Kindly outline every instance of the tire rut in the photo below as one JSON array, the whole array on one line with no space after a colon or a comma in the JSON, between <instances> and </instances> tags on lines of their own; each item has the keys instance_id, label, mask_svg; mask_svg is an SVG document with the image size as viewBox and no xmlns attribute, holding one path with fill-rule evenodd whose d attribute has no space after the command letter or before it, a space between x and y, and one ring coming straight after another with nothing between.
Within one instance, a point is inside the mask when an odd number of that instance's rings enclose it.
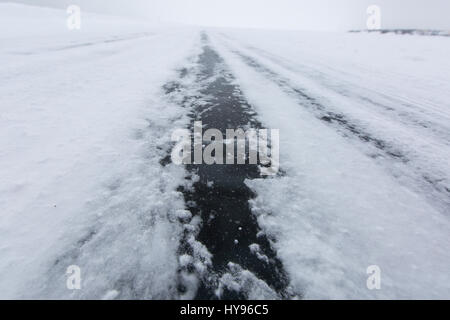
<instances>
[{"instance_id":1,"label":"tire rut","mask_svg":"<svg viewBox=\"0 0 450 320\"><path fill-rule=\"evenodd\" d=\"M178 189L183 193L188 211L183 220L185 228L179 251L180 259L179 284L179 293L181 298L208 299L251 299L255 298L276 299L290 298L288 277L271 244L276 239L269 239L260 229L256 218L252 212L249 202L255 195L246 184L244 180L261 178L258 165L248 164L248 148L246 148L246 164L222 165L190 164L185 166L189 174L184 185ZM209 40L207 34L202 34L202 52L198 57L196 64L189 70L183 69L180 73L180 79L192 76L191 81L170 82L165 88L166 95L178 98L177 102L188 108L190 121L189 130L194 130L194 121L202 121L204 130L216 128L223 133L228 129L262 129L262 124L256 119L256 114L244 98L240 89L234 82L233 76L227 69L223 60L209 44ZM169 155L161 164L169 164L171 160Z\"/></svg>"},{"instance_id":2,"label":"tire rut","mask_svg":"<svg viewBox=\"0 0 450 320\"><path fill-rule=\"evenodd\" d=\"M304 66L298 67L289 66L289 64L281 60L281 58L266 51L250 46L245 46L245 48L255 54L263 57L269 61L285 69L292 70L299 73L306 72L313 74L315 78L319 79L321 85L331 88L337 93L343 96L359 100L363 103L369 104L381 110L384 114L388 113L395 116L398 121L407 126L413 126L417 129L425 131L431 134L436 138L442 140L443 143L449 145L450 141L447 137L448 135L448 129L430 120L424 119L422 114L418 116L417 113L424 111L417 110L417 106L389 96L385 93L377 93L380 98L384 100L390 101L391 104L401 105L403 109L399 112L394 108L386 103L381 102L360 94L352 92L344 87L338 87L326 81L326 75L319 71L312 69L308 69ZM220 35L231 41L236 41L228 37L222 34Z\"/></svg>"},{"instance_id":3,"label":"tire rut","mask_svg":"<svg viewBox=\"0 0 450 320\"><path fill-rule=\"evenodd\" d=\"M424 171L419 164L410 165L413 161L403 152L385 140L375 137L364 129L353 122L344 113L337 113L329 110L315 98L305 93L302 89L295 86L290 80L285 78L257 61L253 58L235 49L231 48L229 50L243 61L247 66L264 75L282 89L286 93L297 98L300 105L310 110L315 117L331 126L340 134L347 138L356 138L361 142L375 148L379 152L368 154L373 158L386 158L405 166L414 171L409 173L414 176L413 180L420 181L420 185L417 190L425 191L426 193L431 195L430 198L433 202L439 202L445 207L450 208L450 189L444 180L440 177Z\"/></svg>"}]
</instances>

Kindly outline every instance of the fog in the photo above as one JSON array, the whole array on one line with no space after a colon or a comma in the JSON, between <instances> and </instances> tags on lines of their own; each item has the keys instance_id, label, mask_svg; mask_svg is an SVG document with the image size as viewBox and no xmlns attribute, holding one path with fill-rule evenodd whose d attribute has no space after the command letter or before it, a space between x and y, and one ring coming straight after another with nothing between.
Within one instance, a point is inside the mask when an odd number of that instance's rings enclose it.
<instances>
[{"instance_id":1,"label":"fog","mask_svg":"<svg viewBox=\"0 0 450 320\"><path fill-rule=\"evenodd\" d=\"M367 17L366 10L369 5L374 4L380 6L382 13L382 28L425 28L450 30L450 1L446 0L16 0L12 1L0 0L0 2L19 2L31 4L63 8L71 4L78 4L84 11L89 11L144 18L154 22L176 23L194 25L232 27L283 29L334 30L365 29Z\"/></svg>"}]
</instances>

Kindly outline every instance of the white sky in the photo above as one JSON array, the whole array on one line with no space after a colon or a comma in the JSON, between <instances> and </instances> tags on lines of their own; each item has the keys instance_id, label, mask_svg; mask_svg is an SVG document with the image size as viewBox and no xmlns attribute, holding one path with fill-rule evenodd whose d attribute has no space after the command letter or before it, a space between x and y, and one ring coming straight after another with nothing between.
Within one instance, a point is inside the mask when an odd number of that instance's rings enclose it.
<instances>
[{"instance_id":1,"label":"white sky","mask_svg":"<svg viewBox=\"0 0 450 320\"><path fill-rule=\"evenodd\" d=\"M344 30L365 28L367 18L366 9L370 4L376 4L382 8L382 28L429 28L450 30L450 0L0 0L0 2L21 2L36 5L45 5L63 8L70 4L78 4L84 10L115 14L145 17L153 21L170 22L199 25L256 28L304 29L325 30Z\"/></svg>"}]
</instances>

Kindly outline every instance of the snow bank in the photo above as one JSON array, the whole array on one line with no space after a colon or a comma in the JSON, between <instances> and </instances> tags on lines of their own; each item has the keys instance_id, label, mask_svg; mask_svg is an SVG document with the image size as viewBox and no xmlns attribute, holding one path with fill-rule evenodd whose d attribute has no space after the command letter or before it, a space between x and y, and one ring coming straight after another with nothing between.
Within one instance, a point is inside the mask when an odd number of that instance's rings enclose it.
<instances>
[{"instance_id":1,"label":"snow bank","mask_svg":"<svg viewBox=\"0 0 450 320\"><path fill-rule=\"evenodd\" d=\"M144 26L109 17L87 16L83 30L74 40L64 23L65 11L6 4L0 4L0 21L9 25L0 29L1 49L0 93L2 97L0 122L0 298L17 298L166 298L174 295L174 279L176 275L178 236L180 231L175 214L177 210L184 208L182 197L175 190L183 176L182 168L162 167L158 161L166 155L172 127L184 127L183 110L164 101L160 88L184 63L198 36L191 30L154 30ZM66 267L77 264L81 269L82 290L71 291L66 288ZM131 31L148 32L152 35L108 43L112 36L126 38ZM89 28L100 21L105 28ZM90 44L72 46L74 42Z\"/></svg>"}]
</instances>

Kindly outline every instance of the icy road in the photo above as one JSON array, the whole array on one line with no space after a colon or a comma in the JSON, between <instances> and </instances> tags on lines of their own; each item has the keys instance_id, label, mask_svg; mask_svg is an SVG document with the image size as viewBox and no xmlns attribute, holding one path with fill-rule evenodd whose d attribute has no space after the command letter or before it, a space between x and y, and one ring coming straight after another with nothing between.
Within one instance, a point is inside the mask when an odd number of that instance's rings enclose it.
<instances>
[{"instance_id":1,"label":"icy road","mask_svg":"<svg viewBox=\"0 0 450 320\"><path fill-rule=\"evenodd\" d=\"M65 11L0 3L0 298L86 299L450 299L450 59L450 38L441 37L359 34L154 27L117 18L87 14L81 31L71 32L65 29ZM280 170L276 176L263 177L257 165L177 165L171 160L173 130L183 128L192 129L195 121L202 121L204 129L271 128L280 130ZM381 271L380 290L369 290L367 268L376 265ZM67 287L69 265L79 267L81 279L79 291Z\"/></svg>"}]
</instances>

